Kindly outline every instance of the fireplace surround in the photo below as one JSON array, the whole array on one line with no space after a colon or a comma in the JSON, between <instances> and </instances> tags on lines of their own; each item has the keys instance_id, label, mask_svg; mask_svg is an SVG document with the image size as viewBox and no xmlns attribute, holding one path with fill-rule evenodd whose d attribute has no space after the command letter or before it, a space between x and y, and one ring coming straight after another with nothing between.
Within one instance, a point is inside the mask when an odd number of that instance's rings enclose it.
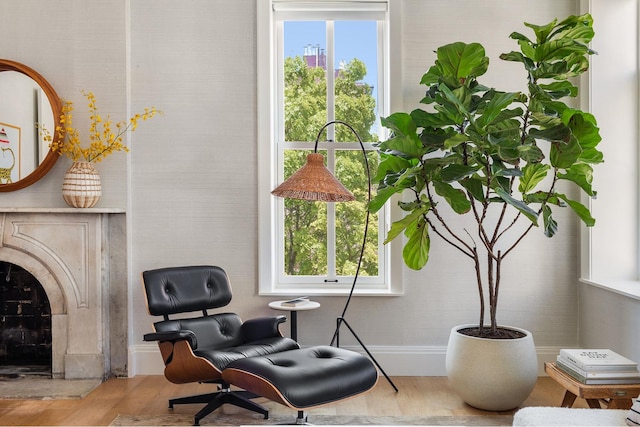
<instances>
[{"instance_id":1,"label":"fireplace surround","mask_svg":"<svg viewBox=\"0 0 640 427\"><path fill-rule=\"evenodd\" d=\"M31 273L45 290L51 309L51 341L52 377L70 379L102 378L127 375L127 278L126 227L124 211L120 209L76 209L0 208L0 261L16 264Z\"/></svg>"}]
</instances>

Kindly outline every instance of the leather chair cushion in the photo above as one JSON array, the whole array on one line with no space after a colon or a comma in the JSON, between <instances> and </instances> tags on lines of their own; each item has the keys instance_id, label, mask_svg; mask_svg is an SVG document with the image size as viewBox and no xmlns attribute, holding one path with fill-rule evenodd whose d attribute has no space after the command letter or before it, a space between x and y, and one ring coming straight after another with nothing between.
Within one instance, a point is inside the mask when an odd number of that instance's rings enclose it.
<instances>
[{"instance_id":1,"label":"leather chair cushion","mask_svg":"<svg viewBox=\"0 0 640 427\"><path fill-rule=\"evenodd\" d=\"M273 353L281 352L290 350L299 349L299 345L292 339L283 337L273 337L260 340L254 341L231 347L214 349L201 349L194 352L197 356L203 357L208 360L221 370L228 366L228 364L239 359L246 358L269 355Z\"/></svg>"},{"instance_id":2,"label":"leather chair cushion","mask_svg":"<svg viewBox=\"0 0 640 427\"><path fill-rule=\"evenodd\" d=\"M222 307L228 305L232 297L231 287L226 273L222 268L214 266L189 266L187 267L172 267L146 271L142 273L147 298L149 313L155 316L203 310Z\"/></svg>"},{"instance_id":3,"label":"leather chair cushion","mask_svg":"<svg viewBox=\"0 0 640 427\"><path fill-rule=\"evenodd\" d=\"M186 319L176 319L165 321L161 321L154 324L156 332L177 331L183 330L190 331L197 337L197 347L191 350L226 348L244 344L244 335L242 329L242 321L238 315L231 313L223 313L209 316Z\"/></svg>"},{"instance_id":4,"label":"leather chair cushion","mask_svg":"<svg viewBox=\"0 0 640 427\"><path fill-rule=\"evenodd\" d=\"M265 390L272 389L286 402L281 402L299 410L333 402L353 396L369 390L376 384L378 375L377 371L371 360L356 352L329 346L318 346L309 348L276 353L268 356L240 359L228 364L222 374L225 379L249 391L266 396Z\"/></svg>"}]
</instances>

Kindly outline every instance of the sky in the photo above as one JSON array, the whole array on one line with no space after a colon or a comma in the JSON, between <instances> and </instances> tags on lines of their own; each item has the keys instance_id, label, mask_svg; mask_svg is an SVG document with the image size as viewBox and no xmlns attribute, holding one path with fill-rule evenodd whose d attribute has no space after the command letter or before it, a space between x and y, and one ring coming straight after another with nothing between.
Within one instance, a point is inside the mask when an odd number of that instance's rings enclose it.
<instances>
[{"instance_id":1,"label":"sky","mask_svg":"<svg viewBox=\"0 0 640 427\"><path fill-rule=\"evenodd\" d=\"M375 21L335 21L335 55L336 69L340 61L350 62L353 58L357 58L365 63L367 71L364 81L375 89L377 85L377 33ZM320 45L321 48L326 49L325 23L321 21L287 21L285 27L284 53L285 57L298 55L303 56L305 45Z\"/></svg>"}]
</instances>

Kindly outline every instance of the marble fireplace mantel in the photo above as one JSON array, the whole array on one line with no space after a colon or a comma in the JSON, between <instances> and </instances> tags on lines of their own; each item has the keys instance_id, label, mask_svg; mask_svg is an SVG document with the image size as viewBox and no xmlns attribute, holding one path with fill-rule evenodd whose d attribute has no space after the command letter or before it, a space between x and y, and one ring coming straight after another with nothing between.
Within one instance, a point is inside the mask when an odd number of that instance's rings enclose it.
<instances>
[{"instance_id":1,"label":"marble fireplace mantel","mask_svg":"<svg viewBox=\"0 0 640 427\"><path fill-rule=\"evenodd\" d=\"M127 285L126 224L124 210L115 208L0 208L0 260L18 265L31 273L43 287L49 299L52 317L52 374L54 378L76 379L126 375Z\"/></svg>"},{"instance_id":2,"label":"marble fireplace mantel","mask_svg":"<svg viewBox=\"0 0 640 427\"><path fill-rule=\"evenodd\" d=\"M70 207L58 208L32 207L0 207L0 213L51 213L53 214L58 213L79 214L83 213L104 214L124 214L126 209L120 208L103 208L99 207L95 208L74 208Z\"/></svg>"}]
</instances>

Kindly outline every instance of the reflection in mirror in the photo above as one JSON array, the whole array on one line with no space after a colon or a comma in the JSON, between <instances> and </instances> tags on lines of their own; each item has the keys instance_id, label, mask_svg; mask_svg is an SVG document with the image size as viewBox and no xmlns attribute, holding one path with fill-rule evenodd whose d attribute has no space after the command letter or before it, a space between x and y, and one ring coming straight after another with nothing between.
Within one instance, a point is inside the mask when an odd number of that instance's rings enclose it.
<instances>
[{"instance_id":1,"label":"reflection in mirror","mask_svg":"<svg viewBox=\"0 0 640 427\"><path fill-rule=\"evenodd\" d=\"M42 90L34 80L24 74L13 71L0 72L0 91L2 98L0 105L0 184L6 184L16 182L33 172L44 159L48 150L48 144L40 138L35 123L43 125L48 129L55 129L52 110L48 101Z\"/></svg>"},{"instance_id":2,"label":"reflection in mirror","mask_svg":"<svg viewBox=\"0 0 640 427\"><path fill-rule=\"evenodd\" d=\"M60 116L61 102L54 90L44 78L32 69L22 64L12 61L0 59L0 191L11 191L23 188L34 183L49 171L59 156L51 151L35 125L42 125L48 129L55 129L56 118Z\"/></svg>"}]
</instances>

